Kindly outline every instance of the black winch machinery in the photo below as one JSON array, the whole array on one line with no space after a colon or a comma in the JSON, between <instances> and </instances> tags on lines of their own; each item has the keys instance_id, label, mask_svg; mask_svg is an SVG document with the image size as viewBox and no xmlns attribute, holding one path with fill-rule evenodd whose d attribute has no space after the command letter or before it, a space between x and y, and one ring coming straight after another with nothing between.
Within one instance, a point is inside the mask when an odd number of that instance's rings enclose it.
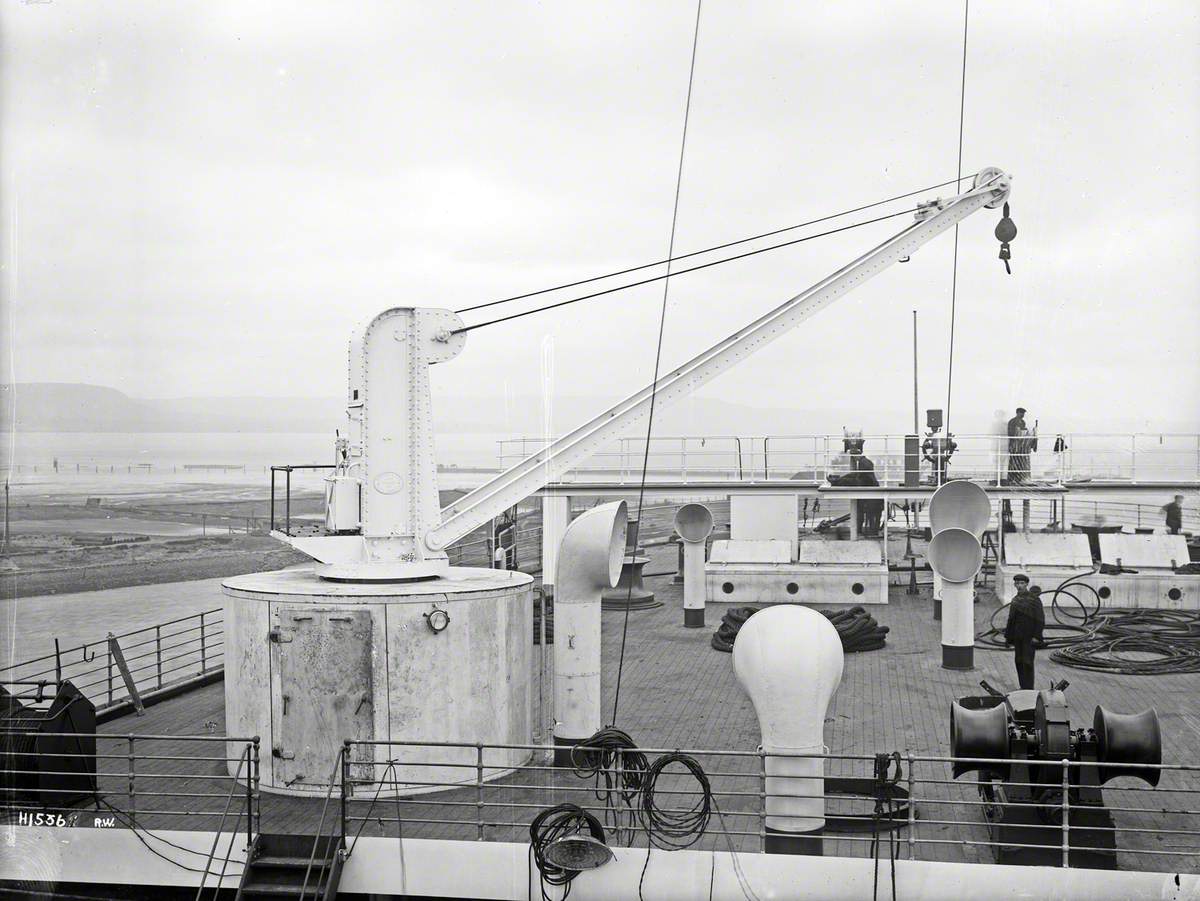
<instances>
[{"instance_id":1,"label":"black winch machinery","mask_svg":"<svg viewBox=\"0 0 1200 901\"><path fill-rule=\"evenodd\" d=\"M1004 693L981 681L987 695L961 698L951 704L951 748L954 778L977 771L981 806L998 863L1060 866L1063 862L1063 816L1068 810L1069 866L1116 869L1115 823L1103 799L1103 786L1117 776L1135 777L1156 788L1161 770L1148 766L1162 763L1159 717L1153 708L1127 716L1096 706L1091 728L1072 729L1065 692L1068 682L1062 681L1045 690L1020 690Z\"/></svg>"}]
</instances>

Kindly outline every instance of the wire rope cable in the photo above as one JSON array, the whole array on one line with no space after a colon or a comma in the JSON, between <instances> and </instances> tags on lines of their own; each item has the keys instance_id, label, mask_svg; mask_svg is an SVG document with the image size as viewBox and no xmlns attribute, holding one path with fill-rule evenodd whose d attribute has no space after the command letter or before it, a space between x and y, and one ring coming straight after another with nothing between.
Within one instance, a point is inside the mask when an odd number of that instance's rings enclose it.
<instances>
[{"instance_id":1,"label":"wire rope cable","mask_svg":"<svg viewBox=\"0 0 1200 901\"><path fill-rule=\"evenodd\" d=\"M678 850L692 846L706 832L712 813L713 794L710 781L703 768L695 758L687 754L673 752L657 757L646 771L640 799L640 816L651 846L669 850ZM690 807L678 808L679 801L670 799L666 808L660 807L656 796L658 781L672 765L683 769L679 776L691 776L699 786Z\"/></svg>"},{"instance_id":2,"label":"wire rope cable","mask_svg":"<svg viewBox=\"0 0 1200 901\"><path fill-rule=\"evenodd\" d=\"M950 436L952 386L956 311L958 245L959 241L959 223L954 225L954 241L952 275L952 292L950 316L949 351L948 361L945 424L945 434ZM961 189L963 136L964 132L965 92L969 14L969 0L964 0L964 13L961 78L957 166L958 180L956 190Z\"/></svg>"},{"instance_id":3,"label":"wire rope cable","mask_svg":"<svg viewBox=\"0 0 1200 901\"><path fill-rule=\"evenodd\" d=\"M663 291L655 353L654 368L637 505L637 518L640 525L645 493L645 488L656 402L670 283L670 264L666 275L663 279ZM696 13L684 113L668 251L668 258L673 257L677 226L689 120L702 9L702 0L697 0ZM611 720L611 725L616 726L627 639L630 608L634 581L630 579L627 591Z\"/></svg>"},{"instance_id":4,"label":"wire rope cable","mask_svg":"<svg viewBox=\"0 0 1200 901\"><path fill-rule=\"evenodd\" d=\"M606 289L478 323L453 330L452 334L459 334L569 305L660 281L667 281L671 278L760 254L873 224L917 212L916 206L870 219L727 257L721 259Z\"/></svg>"},{"instance_id":5,"label":"wire rope cable","mask_svg":"<svg viewBox=\"0 0 1200 901\"><path fill-rule=\"evenodd\" d=\"M705 834L713 811L713 794L710 781L699 762L689 755L677 752L659 756L647 769L641 791L640 816L642 825L647 833L647 851L639 882L639 899L643 898L642 890L651 854L654 848L673 851L684 849L693 845ZM668 807L660 808L655 793L659 779L670 766L680 767L683 771L679 776L691 776L699 786L689 807L684 808L676 807L680 802L669 797L679 794L678 790L669 792Z\"/></svg>"},{"instance_id":6,"label":"wire rope cable","mask_svg":"<svg viewBox=\"0 0 1200 901\"><path fill-rule=\"evenodd\" d=\"M770 237L840 218L961 182L961 174L959 177L838 212L753 235L647 263L541 289L461 308L455 311L459 314L497 306L592 283L662 265L666 265Z\"/></svg>"}]
</instances>

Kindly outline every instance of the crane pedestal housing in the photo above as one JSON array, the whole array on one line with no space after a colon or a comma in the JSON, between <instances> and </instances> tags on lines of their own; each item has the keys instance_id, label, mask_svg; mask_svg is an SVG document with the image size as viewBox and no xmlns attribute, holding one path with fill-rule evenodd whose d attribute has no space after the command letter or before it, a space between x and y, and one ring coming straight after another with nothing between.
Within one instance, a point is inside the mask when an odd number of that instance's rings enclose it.
<instances>
[{"instance_id":1,"label":"crane pedestal housing","mask_svg":"<svg viewBox=\"0 0 1200 901\"><path fill-rule=\"evenodd\" d=\"M455 567L439 579L404 583L342 583L320 579L309 569L242 575L225 582L225 702L227 735L262 737L260 784L263 791L299 795L323 794L339 777L330 770L345 739L382 744L352 744L349 774L357 791L372 795L382 779L382 796L437 790L436 786L406 784L475 782L477 744L529 744L532 732L532 577L519 572ZM483 778L496 778L528 760L529 751L487 749ZM461 749L387 745L388 741L462 742ZM449 765L437 767L416 765L433 759ZM394 772L384 770L388 760L397 760Z\"/></svg>"}]
</instances>

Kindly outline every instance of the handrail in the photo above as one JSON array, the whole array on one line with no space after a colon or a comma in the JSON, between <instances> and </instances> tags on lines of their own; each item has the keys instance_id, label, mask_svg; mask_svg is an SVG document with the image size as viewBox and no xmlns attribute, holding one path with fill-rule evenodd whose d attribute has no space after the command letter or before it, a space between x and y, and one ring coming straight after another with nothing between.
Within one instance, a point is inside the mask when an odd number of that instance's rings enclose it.
<instances>
[{"instance_id":1,"label":"handrail","mask_svg":"<svg viewBox=\"0 0 1200 901\"><path fill-rule=\"evenodd\" d=\"M142 632L147 632L199 618L203 621L204 617L223 613L223 608L217 607L186 616L116 634L116 638L123 639L136 635ZM57 654L51 653L25 661L0 668L0 673L17 667L54 659L57 656L61 657L76 651L86 652L89 647L102 644L107 638L102 638L59 651Z\"/></svg>"},{"instance_id":2,"label":"handrail","mask_svg":"<svg viewBox=\"0 0 1200 901\"><path fill-rule=\"evenodd\" d=\"M234 794L238 787L238 778L242 775L243 765L249 766L250 750L247 745L239 759L238 767L232 781L224 810L214 836L213 843L205 863L194 901L200 901L229 811L232 804ZM233 846L233 837L237 832L240 824L241 810L239 810L230 839L229 846L214 891L214 899L218 898Z\"/></svg>"},{"instance_id":3,"label":"handrail","mask_svg":"<svg viewBox=\"0 0 1200 901\"><path fill-rule=\"evenodd\" d=\"M1083 478L1128 480L1131 485L1172 484L1173 480L1196 481L1200 476L1200 436L1192 433L1094 433L1044 431L1040 436L1041 448L1015 454L1030 457L1039 478L1058 484ZM740 480L750 471L769 479L773 468L811 470L822 480L832 461L842 456L842 435L809 434L805 435L703 436L654 435L649 442L648 472L675 475L685 482L699 473L729 472L731 454L737 454ZM950 464L951 473L1006 480L1011 438L1004 433L955 433L958 449ZM863 434L867 454L877 459L879 478L886 484L901 480L905 433L885 434ZM565 480L584 473L607 473L623 483L632 477L626 462L633 439L622 439L614 445L603 448L565 475ZM497 442L500 468L512 462L515 450L525 454L546 444L543 439L517 438ZM735 445L717 450L695 448L695 444L728 442ZM922 468L928 476L929 462L922 460ZM749 443L748 448L739 447L743 438ZM1066 446L1057 445L1060 437Z\"/></svg>"},{"instance_id":4,"label":"handrail","mask_svg":"<svg viewBox=\"0 0 1200 901\"><path fill-rule=\"evenodd\" d=\"M386 778L389 771L391 775L390 784L395 792L393 799L396 804L397 823L400 821L400 804L399 783L395 760L389 760L382 777L378 781L375 793L368 805L367 811L359 817L360 825L346 851L346 860L350 858L361 834L379 799L384 785L388 783ZM347 817L346 805L349 799L345 791L343 791L343 823Z\"/></svg>"},{"instance_id":5,"label":"handrail","mask_svg":"<svg viewBox=\"0 0 1200 901\"><path fill-rule=\"evenodd\" d=\"M305 898L312 868L314 864L322 835L334 784L341 784L342 806L341 820L343 824L339 830L338 851L345 848L345 832L344 821L347 786L345 778L351 744L347 738L337 753L334 766L323 802L321 816L314 836L312 850L306 867L304 880L300 895L300 901ZM324 877L319 877L314 890L314 897L320 899L323 878L329 878L334 852L326 854L326 860L330 865L325 868ZM333 841L328 850L332 851Z\"/></svg>"},{"instance_id":6,"label":"handrail","mask_svg":"<svg viewBox=\"0 0 1200 901\"><path fill-rule=\"evenodd\" d=\"M1118 783L1105 786L1105 809L1115 814L1130 814L1126 822L1081 824L1076 813L1081 803L1079 792L1094 789L1076 774L1085 768L1105 765L1094 761L1041 760L1028 780L991 777L1009 793L1033 790L1026 799L1019 795L1003 802L1006 807L1063 810L1063 819L1034 824L1028 836L1012 843L985 832L990 819L982 813L998 804L979 792L983 782L949 778L951 763L1012 765L1009 758L958 758L938 755L918 756L909 751L901 757L909 766L903 782L913 803L888 828L908 828L909 859L915 859L919 846L1035 850L1047 865L1080 866L1079 854L1099 853L1129 855L1132 861L1153 860L1151 868L1174 870L1200 861L1187 847L1200 838L1196 797L1200 795L1200 764L1128 764L1127 776L1141 770L1174 775L1153 787ZM450 828L466 839L473 829L481 839L492 828L498 841L519 840L530 816L565 798L600 817L610 812L603 798L592 800L595 785L572 771L540 763L554 747L541 744L480 744L468 742L353 740L347 746L373 749L373 760L375 791L365 809L345 813L346 835L354 835L351 851L369 821L388 831L394 823L402 839L411 824L418 830ZM867 817L871 797L869 791L843 794L831 783L844 776L867 785L875 755L697 749L639 748L645 754L685 753L704 761L714 797L725 807L719 824L708 828L713 840L738 841L740 850L756 839L762 842L768 794L760 777L767 757L817 758L831 763L824 786L808 794L788 796L826 800L830 817ZM852 855L876 840L875 830L829 831L824 837ZM539 750L525 764L497 761L486 766L498 777L494 783L480 772L484 751ZM695 789L666 787L655 792L664 797L663 814L684 813ZM385 786L395 793L395 818L377 808ZM474 779L442 774L455 768L477 771ZM413 794L401 819L400 790ZM430 749L415 760L399 749ZM940 828L957 826L960 833L942 837ZM1153 800L1130 803L1129 791ZM635 832L644 841L646 825L635 823ZM1162 817L1157 823L1140 820L1145 813ZM421 766L435 769L426 780L418 770ZM387 744L398 756L378 753ZM727 766L710 759L733 758ZM927 833L932 826L939 837Z\"/></svg>"},{"instance_id":7,"label":"handrail","mask_svg":"<svg viewBox=\"0 0 1200 901\"><path fill-rule=\"evenodd\" d=\"M223 669L223 608L214 608L158 624L150 625L27 660L15 662L0 668L0 683L45 678L47 682L70 681L94 702L99 713L127 704L134 695L118 688L126 669L140 695L156 693L209 677ZM78 652L78 659L63 660ZM121 639L135 639L123 646Z\"/></svg>"}]
</instances>

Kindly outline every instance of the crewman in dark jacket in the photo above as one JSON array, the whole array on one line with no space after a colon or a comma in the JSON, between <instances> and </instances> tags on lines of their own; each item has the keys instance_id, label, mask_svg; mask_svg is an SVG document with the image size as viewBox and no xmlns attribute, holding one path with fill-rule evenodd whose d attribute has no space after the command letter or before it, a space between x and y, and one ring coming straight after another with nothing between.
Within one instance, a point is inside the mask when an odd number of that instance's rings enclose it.
<instances>
[{"instance_id":1,"label":"crewman in dark jacket","mask_svg":"<svg viewBox=\"0 0 1200 901\"><path fill-rule=\"evenodd\" d=\"M1008 620L1005 630L1005 641L1015 648L1014 660L1020 689L1033 689L1035 685L1035 649L1043 643L1045 619L1039 589L1029 589L1029 578L1021 573L1013 577L1017 593L1011 602Z\"/></svg>"},{"instance_id":2,"label":"crewman in dark jacket","mask_svg":"<svg viewBox=\"0 0 1200 901\"><path fill-rule=\"evenodd\" d=\"M1164 505L1161 509L1165 514L1166 524L1169 534L1174 535L1180 534L1182 529L1182 504L1184 500L1184 495L1177 494L1171 503Z\"/></svg>"}]
</instances>

